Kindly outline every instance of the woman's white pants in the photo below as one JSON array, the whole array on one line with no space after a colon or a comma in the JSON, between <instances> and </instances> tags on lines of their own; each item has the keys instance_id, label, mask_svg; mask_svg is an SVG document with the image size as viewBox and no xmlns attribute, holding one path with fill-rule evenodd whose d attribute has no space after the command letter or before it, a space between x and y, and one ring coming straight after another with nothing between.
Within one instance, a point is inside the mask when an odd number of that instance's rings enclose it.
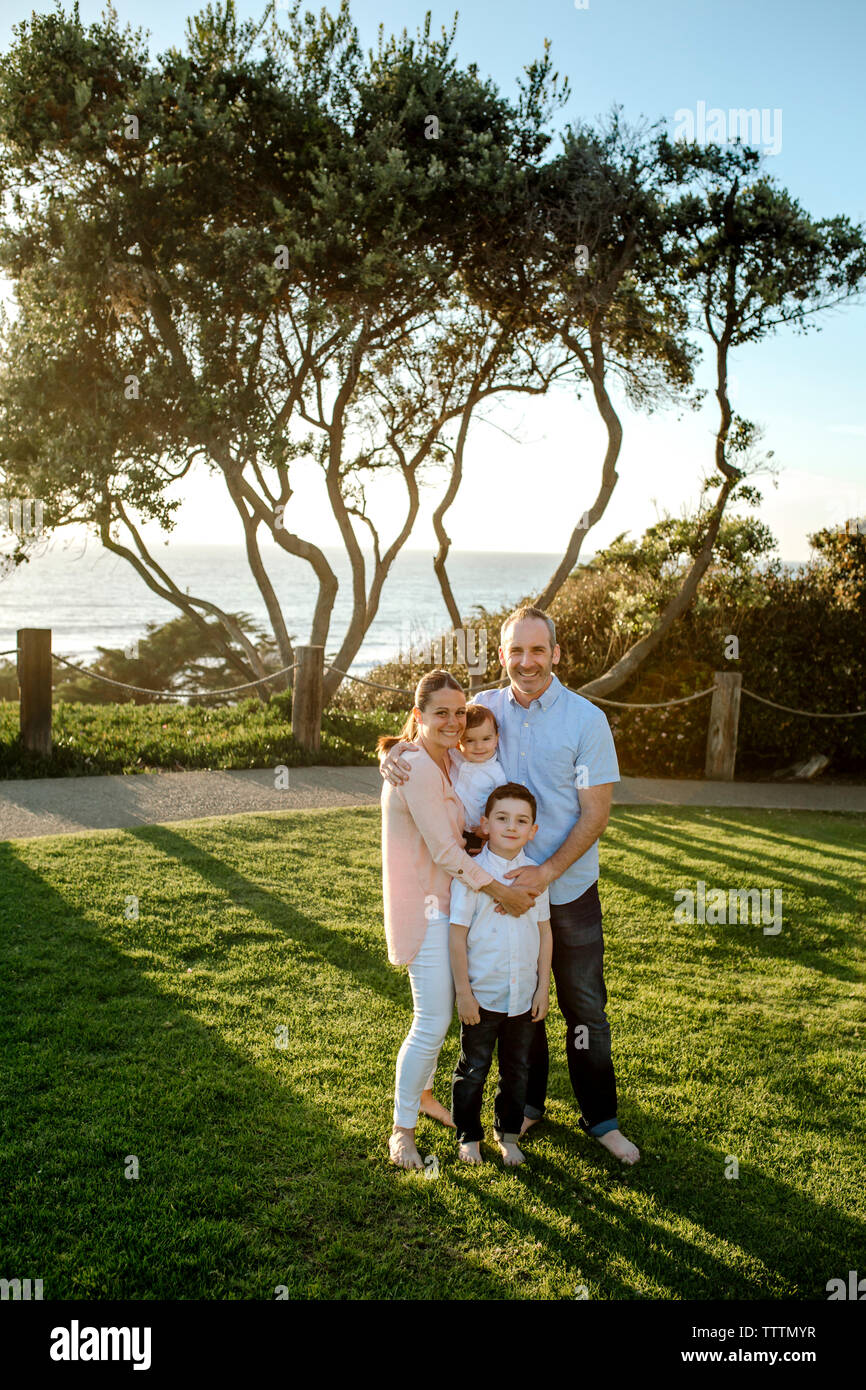
<instances>
[{"instance_id":1,"label":"woman's white pants","mask_svg":"<svg viewBox=\"0 0 866 1390\"><path fill-rule=\"evenodd\" d=\"M441 917L429 921L422 946L408 968L414 1007L414 1016L411 1028L402 1045L397 1059L394 1113L394 1125L413 1129L417 1121L421 1092L432 1087L441 1047L453 1016L455 996L449 953L449 918Z\"/></svg>"}]
</instances>

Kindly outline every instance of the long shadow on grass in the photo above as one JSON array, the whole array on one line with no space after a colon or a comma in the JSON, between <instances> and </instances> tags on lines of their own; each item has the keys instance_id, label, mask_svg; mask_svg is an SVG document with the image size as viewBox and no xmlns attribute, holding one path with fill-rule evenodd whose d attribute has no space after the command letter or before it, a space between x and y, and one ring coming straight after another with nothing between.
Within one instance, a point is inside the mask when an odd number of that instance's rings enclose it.
<instances>
[{"instance_id":1,"label":"long shadow on grass","mask_svg":"<svg viewBox=\"0 0 866 1390\"><path fill-rule=\"evenodd\" d=\"M711 845L704 839L690 834L686 825L675 830L627 813L618 819L628 836L627 848L638 849L633 840L641 840L659 848L657 853L641 844L639 852L642 856L663 866L669 873L672 867L672 855L686 858L685 849L691 849L700 867L699 872L705 872L704 863L716 863L728 870L736 870L748 877L751 886L756 884L756 874L760 871L765 877L757 886L779 886L779 875L783 876L784 882L801 886L807 892L817 884L799 864L782 855L780 845L778 854L772 854L765 850L758 856L751 852L748 857L731 841ZM847 875L822 866L813 869L820 879L837 881L846 893L850 892L851 882L855 869L853 862ZM813 850L826 855L832 854L832 849L813 843ZM748 827L736 827L749 835ZM823 886L830 891L830 882Z\"/></svg>"},{"instance_id":2,"label":"long shadow on grass","mask_svg":"<svg viewBox=\"0 0 866 1390\"><path fill-rule=\"evenodd\" d=\"M688 1299L826 1299L826 1281L863 1266L866 1241L863 1223L816 1201L755 1163L742 1161L737 1180L725 1178L728 1145L712 1148L683 1127L630 1103L623 1122L644 1151L641 1163L625 1170L574 1126L547 1118L525 1145L527 1164L510 1175L527 1204L505 1200L486 1185L474 1198L480 1214L497 1214L522 1239L538 1241L573 1274L574 1284L593 1283L602 1299L670 1296ZM470 1194L476 1171L455 1163L443 1173ZM720 1256L671 1227L680 1219L691 1223L705 1242L725 1248ZM641 1194L644 1200L639 1215L623 1203L623 1188ZM564 1068L552 1065L551 1078L557 1090L568 1086Z\"/></svg>"},{"instance_id":3,"label":"long shadow on grass","mask_svg":"<svg viewBox=\"0 0 866 1390\"><path fill-rule=\"evenodd\" d=\"M78 908L26 863L28 847L0 843L0 1043L7 1066L0 1242L9 1276L43 1278L46 1298L272 1299L277 1285L287 1285L291 1297L346 1298L503 1298L505 1285L496 1275L449 1255L446 1275L443 1264L451 1233L430 1230L423 1176L398 1175L388 1168L384 1138L388 1125L342 1125L328 1108L300 1096L279 1053L269 1065L257 1065L196 1017L185 999L169 941L161 937L152 950L139 923L129 955L112 939L126 930ZM135 834L92 839L93 854L115 855ZM124 1177L133 1156L140 1163L138 1180Z\"/></svg>"},{"instance_id":4,"label":"long shadow on grass","mask_svg":"<svg viewBox=\"0 0 866 1390\"><path fill-rule=\"evenodd\" d=\"M237 871L224 859L203 849L199 843L165 826L151 826L136 832L136 837L153 846L168 857L194 871L238 906L270 925L282 939L291 938L305 949L330 965L349 973L360 983L390 1001L398 999L402 1002L405 994L405 983L397 973L383 968L383 955L370 950L346 933L329 929L304 912L293 902L256 884ZM224 941L215 936L211 938L211 960L228 953L238 944L238 934L233 930Z\"/></svg>"},{"instance_id":5,"label":"long shadow on grass","mask_svg":"<svg viewBox=\"0 0 866 1390\"><path fill-rule=\"evenodd\" d=\"M615 1223L618 1256L627 1244L629 1260L647 1277L682 1295L684 1278L691 1297L818 1296L846 1251L862 1241L862 1226L831 1213L834 1237L810 1236L805 1247L798 1246L797 1232L819 1232L828 1225L828 1212L796 1189L747 1164L738 1181L724 1179L726 1150L715 1150L648 1113L643 1119L647 1143L663 1157L658 1178L649 1162L627 1174L578 1131L562 1127L556 1139L560 1158L546 1157L532 1166L545 1183L545 1197L556 1214L579 1224L598 1251L579 1260L583 1278L597 1278L608 1297L633 1297L633 1287L613 1272L610 1251L611 1223ZM194 868L242 903L283 925L287 904L232 872L227 881L225 862L195 847ZM604 1190L595 1190L587 1206L573 1200L575 1166L581 1155L608 1183L635 1186L659 1202L658 1218L628 1215ZM557 1220L538 1218L486 1191L479 1203L519 1230L539 1239L549 1251L574 1262L575 1244L556 1232ZM727 1262L667 1228L661 1221L684 1217L722 1240L732 1240L755 1264L765 1263L778 1280L770 1295L766 1274L733 1270ZM301 916L292 932L303 944L312 943L336 968L348 968L367 984L368 973L351 962L357 947ZM189 862L191 845L175 831L160 829L141 832L149 841ZM646 893L646 885L609 870L606 877ZM819 966L848 979L854 973L816 957ZM778 938L760 938L753 948L778 950ZM728 949L731 939L720 928L715 933L720 950ZM566 1074L560 1064L558 1080L566 1098L571 1096ZM814 1285L814 1272L827 1265L828 1271L818 1289ZM789 946L801 961L806 953L801 944ZM472 1181L461 1168L454 1179L464 1184ZM380 973L388 968L375 957L371 968ZM695 855L701 847L691 838L687 846ZM434 1132L434 1148L442 1148L440 1134Z\"/></svg>"},{"instance_id":6,"label":"long shadow on grass","mask_svg":"<svg viewBox=\"0 0 866 1390\"><path fill-rule=\"evenodd\" d=\"M765 825L729 819L718 810L713 810L711 825L735 834L746 832L752 837L767 841L774 848L788 846L806 853L821 845L823 854L831 854L845 864L850 864L852 869L863 862L864 854L854 848L858 837L866 830L866 817L861 813L808 812L772 813L775 817L783 814L791 817L816 814L830 818L826 824L836 833L817 842L814 838L796 834L787 829L783 833Z\"/></svg>"},{"instance_id":7,"label":"long shadow on grass","mask_svg":"<svg viewBox=\"0 0 866 1390\"><path fill-rule=\"evenodd\" d=\"M739 875L736 882L729 881L738 863L745 866L747 887L781 888L783 895L782 932L764 936L762 923L700 923L695 926L724 950L730 943L730 932L736 931L739 948L795 960L811 969L843 981L856 981L858 973L830 956L829 951L843 944L849 933L829 922L830 913L858 914L859 904L850 882L839 888L827 888L786 867L784 877L772 871L761 856L741 861L724 846L714 853L684 830L674 839L643 822L623 827L631 834L623 849L664 868L669 880L662 886L624 871L610 854L603 862L602 883L614 883L635 895L636 905L647 897L674 913L673 889L693 887L692 873L699 878L705 873L708 887L744 887ZM804 922L792 921L784 908L784 892L792 886L802 889L811 899ZM715 883L702 862L710 859L718 864L723 876L721 883ZM820 943L808 938L818 932L823 939ZM681 865L689 864L691 868L677 868L677 856ZM827 916L822 915L821 902L826 906Z\"/></svg>"},{"instance_id":8,"label":"long shadow on grass","mask_svg":"<svg viewBox=\"0 0 866 1390\"><path fill-rule=\"evenodd\" d=\"M345 1123L293 1087L288 1066L256 1064L194 1017L174 970L170 940L150 951L143 935L134 959L112 938L123 933L79 909L24 863L28 850L0 844L0 922L22 924L5 930L1 1040L15 1070L8 1109L16 1138L0 1218L7 1264L46 1279L48 1297L272 1298L275 1285L286 1284L292 1297L404 1297L500 1298L516 1291L512 1268L500 1277L460 1251L465 1210L453 1210L452 1181L467 1193L485 1233L491 1216L542 1246L540 1272L551 1254L611 1298L632 1296L642 1278L680 1297L766 1297L766 1278L661 1227L661 1218L694 1220L720 1245L728 1241L771 1268L794 1297L822 1297L825 1281L855 1267L863 1228L769 1174L743 1165L739 1184L723 1182L723 1149L696 1142L686 1127L628 1105L623 1124L664 1162L624 1171L572 1126L547 1121L531 1144L528 1168L512 1175L514 1199L476 1184L472 1173L446 1166L440 1184L389 1170L384 1155L384 1124L348 1094ZM246 911L286 909L284 903L249 883L189 844L223 892L227 881ZM182 859L184 837L154 829L92 840L93 854L107 856L142 838ZM407 1001L392 1014L388 966L373 953L388 1034L399 1035ZM615 1200L619 1186L635 1187L656 1203L647 1213L627 1210ZM556 1108L568 1102L568 1081L555 1046L550 1088ZM139 1182L124 1180L122 1169L132 1153L142 1162ZM450 1140L436 1130L437 1151ZM342 970L340 953L327 962Z\"/></svg>"}]
</instances>

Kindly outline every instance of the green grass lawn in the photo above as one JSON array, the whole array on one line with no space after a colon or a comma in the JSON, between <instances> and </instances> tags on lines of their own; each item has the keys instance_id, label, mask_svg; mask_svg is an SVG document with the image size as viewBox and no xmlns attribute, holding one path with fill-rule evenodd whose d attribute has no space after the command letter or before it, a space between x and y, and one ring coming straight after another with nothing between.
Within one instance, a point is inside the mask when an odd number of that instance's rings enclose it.
<instances>
[{"instance_id":1,"label":"green grass lawn","mask_svg":"<svg viewBox=\"0 0 866 1390\"><path fill-rule=\"evenodd\" d=\"M312 765L376 764L375 743L381 733L397 733L406 717L380 710L357 712L328 709L323 712L321 746L317 751L301 747L291 735L291 697L276 695L266 705L255 698L222 707L120 704L91 705L59 702L54 705L52 719L53 748L48 759L21 748L19 727L20 715L18 702L0 701L0 779L127 774L158 770L230 769Z\"/></svg>"},{"instance_id":2,"label":"green grass lawn","mask_svg":"<svg viewBox=\"0 0 866 1390\"><path fill-rule=\"evenodd\" d=\"M44 1298L273 1299L279 1285L293 1298L573 1299L582 1285L591 1299L819 1299L828 1280L866 1266L860 1098L864 1091L864 816L619 807L601 844L607 979L623 1128L642 1147L642 1163L626 1170L578 1129L564 1061L563 1023L553 1007L549 1117L533 1134L524 1168L505 1172L491 1143L482 1170L458 1166L452 1134L422 1119L418 1147L438 1156L439 1177L396 1171L386 1161L395 1057L412 1015L407 975L388 965L381 923L378 808L253 816L0 844L3 1096L0 1276L44 1279ZM783 929L674 923L673 893L699 878L713 886L782 888ZM443 1049L436 1092L446 1100L456 1053L456 1024ZM138 898L138 920L124 917L128 894Z\"/></svg>"}]
</instances>

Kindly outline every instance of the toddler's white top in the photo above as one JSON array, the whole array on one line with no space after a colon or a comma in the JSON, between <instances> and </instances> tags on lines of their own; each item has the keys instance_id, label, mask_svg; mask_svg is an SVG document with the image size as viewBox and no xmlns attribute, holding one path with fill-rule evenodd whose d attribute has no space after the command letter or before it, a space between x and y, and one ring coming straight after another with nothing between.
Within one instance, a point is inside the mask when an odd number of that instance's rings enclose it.
<instances>
[{"instance_id":1,"label":"toddler's white top","mask_svg":"<svg viewBox=\"0 0 866 1390\"><path fill-rule=\"evenodd\" d=\"M465 809L465 830L476 830L491 791L509 781L497 756L481 763L470 762L458 749L450 751L452 766L452 784L457 795Z\"/></svg>"}]
</instances>

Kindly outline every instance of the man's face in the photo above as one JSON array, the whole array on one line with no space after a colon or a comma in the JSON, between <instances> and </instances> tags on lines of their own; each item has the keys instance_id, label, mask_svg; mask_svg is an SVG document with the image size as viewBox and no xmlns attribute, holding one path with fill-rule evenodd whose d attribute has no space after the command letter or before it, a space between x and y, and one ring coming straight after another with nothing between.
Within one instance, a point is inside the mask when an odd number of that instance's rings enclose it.
<instances>
[{"instance_id":1,"label":"man's face","mask_svg":"<svg viewBox=\"0 0 866 1390\"><path fill-rule=\"evenodd\" d=\"M549 683L553 666L560 660L560 649L557 643L551 651L549 630L542 619L527 618L513 624L506 630L505 645L499 648L500 661L512 683L520 692L528 696L533 696L543 691Z\"/></svg>"}]
</instances>

